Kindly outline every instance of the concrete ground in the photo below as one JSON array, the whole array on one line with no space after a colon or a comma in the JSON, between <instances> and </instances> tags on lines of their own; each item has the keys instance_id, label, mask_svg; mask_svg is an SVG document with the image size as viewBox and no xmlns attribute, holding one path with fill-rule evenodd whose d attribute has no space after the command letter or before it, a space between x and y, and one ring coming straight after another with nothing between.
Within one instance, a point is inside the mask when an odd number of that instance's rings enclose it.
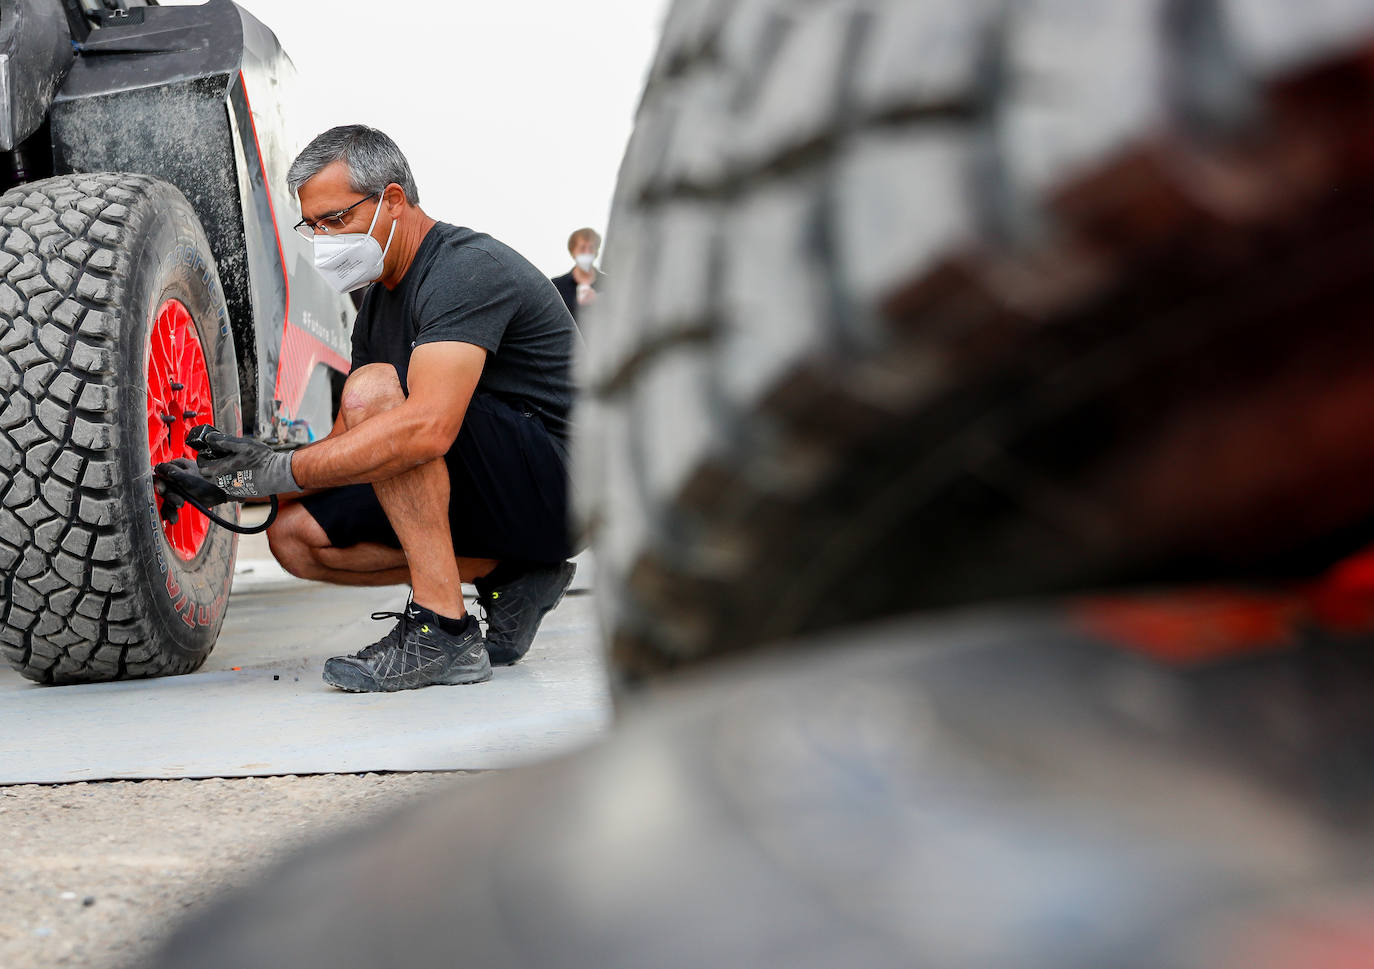
<instances>
[{"instance_id":1,"label":"concrete ground","mask_svg":"<svg viewBox=\"0 0 1374 969\"><path fill-rule=\"evenodd\" d=\"M192 780L122 781L0 788L0 969L134 969L147 963L152 952L183 919L205 907L227 891L247 884L290 850L339 829L361 825L392 807L456 784L480 783L496 774L424 774L298 776Z\"/></svg>"},{"instance_id":2,"label":"concrete ground","mask_svg":"<svg viewBox=\"0 0 1374 969\"><path fill-rule=\"evenodd\" d=\"M367 616L374 610L400 610L406 588L347 590L300 582L280 571L259 538L243 542L224 632L208 662L198 673L167 679L59 688L37 687L5 668L0 675L0 969L58 966L103 969L138 965L179 921L306 841L365 821L399 802L455 784L482 783L482 775L463 772L524 763L593 742L610 723L610 700L593 628L589 564L581 563L574 589L546 619L529 657L519 666L498 669L489 683L378 696L343 694L319 679L324 657L357 649L386 630Z\"/></svg>"},{"instance_id":3,"label":"concrete ground","mask_svg":"<svg viewBox=\"0 0 1374 969\"><path fill-rule=\"evenodd\" d=\"M546 617L529 656L515 667L498 667L489 683L374 695L348 695L326 685L320 675L326 657L354 651L382 635L394 620L371 621L371 612L402 609L406 588L350 589L298 581L282 572L259 541L244 542L224 629L203 669L187 676L56 688L36 686L8 669L0 670L0 708L6 728L0 734L0 785L121 779L491 769L542 758L590 741L605 728L611 715L606 676L595 640L586 562L562 604Z\"/></svg>"}]
</instances>

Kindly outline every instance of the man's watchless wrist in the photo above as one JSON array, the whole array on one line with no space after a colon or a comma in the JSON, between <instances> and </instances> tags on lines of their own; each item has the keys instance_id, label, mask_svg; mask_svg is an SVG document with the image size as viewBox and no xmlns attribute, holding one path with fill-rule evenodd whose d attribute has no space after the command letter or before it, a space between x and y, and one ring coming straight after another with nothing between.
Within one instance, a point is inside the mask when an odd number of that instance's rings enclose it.
<instances>
[{"instance_id":1,"label":"man's watchless wrist","mask_svg":"<svg viewBox=\"0 0 1374 969\"><path fill-rule=\"evenodd\" d=\"M297 491L305 490L304 487L300 482L295 470L294 462L295 456L299 453L299 449L288 452L288 457L287 466L288 474L294 486L292 490Z\"/></svg>"}]
</instances>

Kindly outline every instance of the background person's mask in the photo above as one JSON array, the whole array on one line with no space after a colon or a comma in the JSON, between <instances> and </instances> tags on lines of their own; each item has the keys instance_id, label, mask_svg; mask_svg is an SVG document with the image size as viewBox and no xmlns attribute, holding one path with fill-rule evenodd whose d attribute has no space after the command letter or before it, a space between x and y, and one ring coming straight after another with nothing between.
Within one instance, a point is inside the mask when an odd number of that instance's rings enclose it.
<instances>
[{"instance_id":1,"label":"background person's mask","mask_svg":"<svg viewBox=\"0 0 1374 969\"><path fill-rule=\"evenodd\" d=\"M585 272L590 270L595 260L595 255L588 253L580 253L575 258L576 265Z\"/></svg>"},{"instance_id":2,"label":"background person's mask","mask_svg":"<svg viewBox=\"0 0 1374 969\"><path fill-rule=\"evenodd\" d=\"M377 209L366 233L315 234L312 240L315 266L330 286L340 293L348 293L377 280L382 274L385 256L392 240L397 222L394 218L385 249L370 235L379 216L383 198L379 198Z\"/></svg>"}]
</instances>

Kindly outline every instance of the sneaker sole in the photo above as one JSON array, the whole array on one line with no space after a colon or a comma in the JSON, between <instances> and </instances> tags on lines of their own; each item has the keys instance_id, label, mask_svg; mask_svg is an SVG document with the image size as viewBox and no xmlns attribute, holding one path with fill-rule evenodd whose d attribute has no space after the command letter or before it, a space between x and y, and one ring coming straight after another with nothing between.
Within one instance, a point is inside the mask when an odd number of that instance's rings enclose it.
<instances>
[{"instance_id":1,"label":"sneaker sole","mask_svg":"<svg viewBox=\"0 0 1374 969\"><path fill-rule=\"evenodd\" d=\"M484 682L492 678L492 668L484 655L482 662L450 669L441 677L429 683L398 689L389 690L376 685L348 666L344 665L342 671L332 670L327 663L322 675L324 682L342 691L355 694L401 692L438 685L466 685Z\"/></svg>"},{"instance_id":2,"label":"sneaker sole","mask_svg":"<svg viewBox=\"0 0 1374 969\"><path fill-rule=\"evenodd\" d=\"M492 672L489 667L483 675L478 675L466 678L454 679L444 679L428 684L396 690L389 690L373 688L366 686L360 686L347 685L326 679L325 682L340 691L352 694L402 692L417 689L422 689L432 686L459 685L469 685L489 681L492 677Z\"/></svg>"}]
</instances>

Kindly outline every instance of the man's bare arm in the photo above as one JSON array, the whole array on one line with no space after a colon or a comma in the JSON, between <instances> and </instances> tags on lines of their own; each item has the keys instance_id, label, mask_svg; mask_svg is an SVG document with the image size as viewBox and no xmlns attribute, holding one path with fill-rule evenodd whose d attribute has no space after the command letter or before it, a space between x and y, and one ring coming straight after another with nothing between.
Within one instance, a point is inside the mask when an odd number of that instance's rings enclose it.
<instances>
[{"instance_id":1,"label":"man's bare arm","mask_svg":"<svg viewBox=\"0 0 1374 969\"><path fill-rule=\"evenodd\" d=\"M408 374L409 396L399 405L346 430L337 430L324 440L297 451L293 459L292 474L304 489L387 480L445 454L456 438L486 360L486 350L468 343L443 342L422 345L412 353Z\"/></svg>"},{"instance_id":2,"label":"man's bare arm","mask_svg":"<svg viewBox=\"0 0 1374 969\"><path fill-rule=\"evenodd\" d=\"M275 496L281 503L295 501L327 489L315 487L296 491L280 493ZM342 411L336 416L329 437L340 435L346 430L344 423ZM243 503L248 504L264 505L269 501L268 497L245 499Z\"/></svg>"}]
</instances>

